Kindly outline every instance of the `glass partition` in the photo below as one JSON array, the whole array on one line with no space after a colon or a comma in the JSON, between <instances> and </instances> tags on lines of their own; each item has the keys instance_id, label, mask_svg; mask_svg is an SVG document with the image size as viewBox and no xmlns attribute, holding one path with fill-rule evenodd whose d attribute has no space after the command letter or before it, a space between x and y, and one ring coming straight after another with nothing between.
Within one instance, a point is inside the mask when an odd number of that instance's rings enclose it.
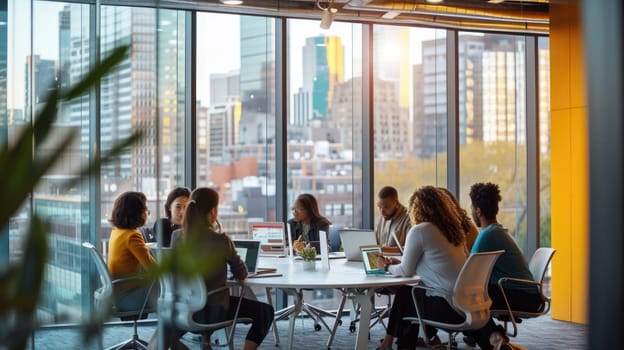
<instances>
[{"instance_id":1,"label":"glass partition","mask_svg":"<svg viewBox=\"0 0 624 350\"><path fill-rule=\"evenodd\" d=\"M538 155L540 170L540 187L539 192L540 204L540 236L539 247L551 247L551 201L550 162L550 76L550 57L549 38L545 37L539 37L537 41L538 45L537 53L538 57L537 61L538 65L538 83L537 87L538 91L538 132L539 142Z\"/></svg>"},{"instance_id":2,"label":"glass partition","mask_svg":"<svg viewBox=\"0 0 624 350\"><path fill-rule=\"evenodd\" d=\"M215 187L220 193L219 219L225 232L233 236L243 236L247 234L249 221L276 221L275 144L276 137L275 74L275 20L271 18L208 13L197 13L197 33L201 39L197 41L197 103L196 107L197 185ZM206 33L218 33L218 35L203 35Z\"/></svg>"},{"instance_id":3,"label":"glass partition","mask_svg":"<svg viewBox=\"0 0 624 350\"><path fill-rule=\"evenodd\" d=\"M423 185L434 185L445 186L447 181L447 113L446 30L379 25L375 25L373 41L374 87L373 143L374 147L375 171L374 195L384 186L392 186L397 189L401 203L407 206L409 197L415 189ZM379 214L374 219L379 220Z\"/></svg>"},{"instance_id":4,"label":"glass partition","mask_svg":"<svg viewBox=\"0 0 624 350\"><path fill-rule=\"evenodd\" d=\"M286 157L287 161L287 182L286 187L289 209L298 194L309 193L316 197L321 213L336 226L361 227L362 223L362 146L362 61L361 54L362 26L358 24L334 22L329 30L320 30L318 20L292 20L287 21L288 45L288 98L289 102Z\"/></svg>"},{"instance_id":5,"label":"glass partition","mask_svg":"<svg viewBox=\"0 0 624 350\"><path fill-rule=\"evenodd\" d=\"M492 182L499 185L502 197L498 218L499 222L508 228L522 249L526 249L526 193L527 189L526 172L527 149L526 144L526 85L525 42L524 37L508 35L460 32L458 41L459 81L459 114L460 198L463 207L469 209L470 205L469 191L472 184L478 182Z\"/></svg>"}]
</instances>

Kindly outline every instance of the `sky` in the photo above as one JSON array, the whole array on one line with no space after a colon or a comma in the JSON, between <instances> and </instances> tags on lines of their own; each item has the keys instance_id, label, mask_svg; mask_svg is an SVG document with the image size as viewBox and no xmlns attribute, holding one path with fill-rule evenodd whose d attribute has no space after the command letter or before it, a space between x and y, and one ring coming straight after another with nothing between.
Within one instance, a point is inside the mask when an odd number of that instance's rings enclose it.
<instances>
[{"instance_id":1,"label":"sky","mask_svg":"<svg viewBox=\"0 0 624 350\"><path fill-rule=\"evenodd\" d=\"M197 69L198 77L207 77L198 80L197 92L198 100L209 102L209 75L213 73L225 73L240 68L240 51L239 42L240 32L239 15L207 13L199 13L197 26L198 30L198 46ZM294 93L302 84L302 49L306 38L322 35L329 36L340 36L344 48L345 60L345 81L360 73L351 71L351 67L359 67L361 63L361 25L356 23L334 22L329 30L320 29L320 20L289 20L288 25L290 70L289 75L289 89ZM28 26L23 24L30 23L30 1L18 0L9 0L8 6L9 14L9 54L8 58L9 72L9 108L23 108L25 87L24 68L25 59L30 51L31 34ZM55 2L35 1L32 17L36 33L32 38L34 52L46 59L58 60L58 13L66 4ZM410 36L414 42L411 46L412 58L419 59L420 41L433 37L434 30L420 29L417 35ZM77 18L78 9L83 9L83 19L88 17L88 5L72 4L72 22ZM382 50L387 58L392 59L397 53L396 48L387 44Z\"/></svg>"}]
</instances>

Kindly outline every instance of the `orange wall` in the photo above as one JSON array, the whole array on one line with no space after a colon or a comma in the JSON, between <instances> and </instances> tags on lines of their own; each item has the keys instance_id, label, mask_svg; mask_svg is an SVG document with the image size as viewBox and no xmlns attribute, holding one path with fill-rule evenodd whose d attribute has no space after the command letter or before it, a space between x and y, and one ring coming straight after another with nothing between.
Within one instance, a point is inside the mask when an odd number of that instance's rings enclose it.
<instances>
[{"instance_id":1,"label":"orange wall","mask_svg":"<svg viewBox=\"0 0 624 350\"><path fill-rule=\"evenodd\" d=\"M588 149L587 106L585 90L584 63L582 44L582 31L579 9L579 0L573 1L551 1L550 6L550 48L551 90L551 127L552 245L557 251L552 264L552 317L556 319L582 323L588 323L588 279L589 246L588 169L589 160Z\"/></svg>"}]
</instances>

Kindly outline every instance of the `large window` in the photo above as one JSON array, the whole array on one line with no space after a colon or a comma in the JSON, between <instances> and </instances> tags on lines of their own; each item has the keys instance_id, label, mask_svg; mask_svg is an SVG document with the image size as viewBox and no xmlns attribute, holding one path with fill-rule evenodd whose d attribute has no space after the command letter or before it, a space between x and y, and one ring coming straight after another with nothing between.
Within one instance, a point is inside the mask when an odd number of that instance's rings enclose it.
<instances>
[{"instance_id":1,"label":"large window","mask_svg":"<svg viewBox=\"0 0 624 350\"><path fill-rule=\"evenodd\" d=\"M375 195L384 186L394 186L399 193L400 201L405 205L416 188L423 185L434 185L445 186L447 179L446 155L447 151L447 113L446 30L376 25L374 29L373 51L374 73L374 105L373 144L375 164Z\"/></svg>"},{"instance_id":2,"label":"large window","mask_svg":"<svg viewBox=\"0 0 624 350\"><path fill-rule=\"evenodd\" d=\"M320 30L318 21L302 20L288 20L288 60L289 74L288 90L289 102L287 144L287 194L290 205L300 193L310 193L316 197L322 214L336 226L362 227L361 191L362 187L362 109L361 24L334 22L329 30Z\"/></svg>"},{"instance_id":3,"label":"large window","mask_svg":"<svg viewBox=\"0 0 624 350\"><path fill-rule=\"evenodd\" d=\"M538 87L537 85L539 95L538 104L538 132L539 142L538 153L540 169L539 205L540 211L540 239L539 246L551 247L551 213L550 148L550 60L549 39L545 37L540 37L537 42L538 44Z\"/></svg>"},{"instance_id":4,"label":"large window","mask_svg":"<svg viewBox=\"0 0 624 350\"><path fill-rule=\"evenodd\" d=\"M459 75L458 79L459 101L460 198L465 208L470 208L469 191L471 184L478 182L492 182L499 185L502 197L498 221L508 228L511 234L524 249L526 244L527 205L526 200L527 183L526 178L527 169L526 124L526 90L525 39L521 36L475 33L460 33L458 43Z\"/></svg>"},{"instance_id":5,"label":"large window","mask_svg":"<svg viewBox=\"0 0 624 350\"><path fill-rule=\"evenodd\" d=\"M276 221L275 145L276 141L275 69L275 20L264 17L198 13L197 18L198 35L206 40L197 40L197 77L196 82L197 94L196 119L197 172L196 177L198 186L211 186L220 191L220 220L223 230L234 236L247 234L249 221Z\"/></svg>"},{"instance_id":6,"label":"large window","mask_svg":"<svg viewBox=\"0 0 624 350\"><path fill-rule=\"evenodd\" d=\"M225 232L234 236L247 235L249 222L284 219L278 204L289 208L298 194L311 193L318 199L321 212L337 226L363 227L379 215L364 210L363 196L389 184L397 188L404 205L415 188L428 184L443 186L458 181L460 203L469 210L468 190L474 182L496 182L504 195L499 218L526 251L527 247L527 137L526 89L537 85L540 176L540 245L550 245L550 183L549 46L547 38L537 38L537 67L527 67L525 36L384 25L334 22L329 30L320 30L318 20L282 19L249 15L197 12L196 32L189 32L190 12L142 7L108 6L73 2L8 0L8 12L0 11L0 141L11 143L46 100L50 87L65 88L77 82L99 58L123 43L131 46L127 58L101 81L100 88L72 101L61 103L53 131L56 139L69 132L76 135L60 164L49 172L0 237L0 261L20 260L22 233L34 212L42 216L49 225L50 252L39 315L43 323L76 320L83 316L90 297L85 255L79 244L85 240L100 244L105 254L110 227L107 221L114 200L125 190L144 191L152 213L148 227L158 217L164 215L163 204L169 190L194 178L197 185L215 187L221 194L220 220ZM102 167L100 178L91 177L70 188L63 184L100 151L104 152L139 129L145 136L113 162ZM537 69L537 84L528 83L526 71ZM197 49L194 61L187 58L188 49ZM278 169L284 171L284 181L276 182ZM448 137L457 125L457 141ZM52 151L42 146L36 156ZM284 150L280 146L282 132L286 137ZM370 150L375 163L367 164ZM364 57L370 44L372 57ZM190 155L188 145L194 146L196 153ZM275 77L285 77L285 87ZM374 184L366 180L372 172ZM188 101L195 91L197 100Z\"/></svg>"}]
</instances>

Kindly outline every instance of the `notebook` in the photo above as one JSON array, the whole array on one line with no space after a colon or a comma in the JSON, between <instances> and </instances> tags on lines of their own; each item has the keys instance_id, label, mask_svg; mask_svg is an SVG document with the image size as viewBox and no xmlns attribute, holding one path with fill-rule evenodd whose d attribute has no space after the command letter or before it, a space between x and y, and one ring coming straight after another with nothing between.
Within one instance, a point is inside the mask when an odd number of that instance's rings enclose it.
<instances>
[{"instance_id":1,"label":"notebook","mask_svg":"<svg viewBox=\"0 0 624 350\"><path fill-rule=\"evenodd\" d=\"M378 257L382 255L382 251L381 246L375 245L371 245L367 246L361 246L360 249L361 254L364 267L366 274L377 275L390 275L391 273L385 270L384 270L382 266L378 265Z\"/></svg>"},{"instance_id":2,"label":"notebook","mask_svg":"<svg viewBox=\"0 0 624 350\"><path fill-rule=\"evenodd\" d=\"M377 244L375 233L373 230L363 229L342 229L340 232L340 236L345 255L348 261L361 261L362 257L360 249L361 246L373 245Z\"/></svg>"},{"instance_id":3,"label":"notebook","mask_svg":"<svg viewBox=\"0 0 624 350\"><path fill-rule=\"evenodd\" d=\"M249 238L251 239L260 241L260 254L264 256L280 256L284 255L285 247L284 243L285 235L285 226L283 222L253 222L249 224Z\"/></svg>"}]
</instances>

